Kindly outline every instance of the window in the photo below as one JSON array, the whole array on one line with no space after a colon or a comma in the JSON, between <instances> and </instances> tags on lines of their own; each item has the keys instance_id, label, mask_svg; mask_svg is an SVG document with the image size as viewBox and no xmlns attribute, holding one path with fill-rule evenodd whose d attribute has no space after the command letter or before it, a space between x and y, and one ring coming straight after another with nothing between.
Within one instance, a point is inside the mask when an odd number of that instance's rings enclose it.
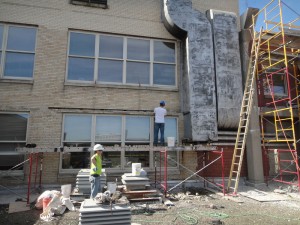
<instances>
[{"instance_id":1,"label":"window","mask_svg":"<svg viewBox=\"0 0 300 225\"><path fill-rule=\"evenodd\" d=\"M90 156L90 152L64 152L62 155L62 168L65 169L77 169L90 168L90 160L89 162Z\"/></svg>"},{"instance_id":2,"label":"window","mask_svg":"<svg viewBox=\"0 0 300 225\"><path fill-rule=\"evenodd\" d=\"M75 147L79 147L90 146L91 144L91 132L92 116L86 115L69 115L65 117L64 124L64 136L63 138L65 147L66 146Z\"/></svg>"},{"instance_id":3,"label":"window","mask_svg":"<svg viewBox=\"0 0 300 225\"><path fill-rule=\"evenodd\" d=\"M175 76L172 75L175 74L175 45L174 43L159 41L154 41L154 53L153 82L154 84L163 85L175 85Z\"/></svg>"},{"instance_id":4,"label":"window","mask_svg":"<svg viewBox=\"0 0 300 225\"><path fill-rule=\"evenodd\" d=\"M141 163L141 166L142 168L149 167L150 163L150 159L149 152L147 151L126 151L125 154L125 167L130 168L132 167L132 163Z\"/></svg>"},{"instance_id":5,"label":"window","mask_svg":"<svg viewBox=\"0 0 300 225\"><path fill-rule=\"evenodd\" d=\"M34 63L35 55L36 35L37 29L32 27L19 26L5 25L0 25L0 55L2 72L0 76L4 78L15 79L33 79Z\"/></svg>"},{"instance_id":6,"label":"window","mask_svg":"<svg viewBox=\"0 0 300 225\"><path fill-rule=\"evenodd\" d=\"M141 143L149 144L150 140L150 119L149 117L135 116L126 116L125 137L125 142L126 144Z\"/></svg>"},{"instance_id":7,"label":"window","mask_svg":"<svg viewBox=\"0 0 300 225\"><path fill-rule=\"evenodd\" d=\"M177 119L175 118L168 117L166 118L165 119L165 134L164 132L165 139L165 143L167 143L167 137L173 137L175 138L175 142L178 142L177 137Z\"/></svg>"},{"instance_id":8,"label":"window","mask_svg":"<svg viewBox=\"0 0 300 225\"><path fill-rule=\"evenodd\" d=\"M0 161L0 170L6 170L10 169L20 163L24 161L24 156L16 152L15 149L19 147L24 147L26 144L26 138L28 119L28 114L24 113L12 113L4 114L0 113L0 156L1 154ZM21 169L24 167L20 167L17 169Z\"/></svg>"},{"instance_id":9,"label":"window","mask_svg":"<svg viewBox=\"0 0 300 225\"><path fill-rule=\"evenodd\" d=\"M120 116L96 116L96 131L95 140L96 142L107 143L121 143L122 123L122 117Z\"/></svg>"},{"instance_id":10,"label":"window","mask_svg":"<svg viewBox=\"0 0 300 225\"><path fill-rule=\"evenodd\" d=\"M264 94L266 95L270 95L273 93L276 97L276 95L279 96L285 95L287 94L286 89L286 81L284 72L279 74L273 74L272 76L268 76L268 79L266 78L263 79Z\"/></svg>"},{"instance_id":11,"label":"window","mask_svg":"<svg viewBox=\"0 0 300 225\"><path fill-rule=\"evenodd\" d=\"M175 42L146 39L89 33L81 33L72 31L69 35L68 68L67 77L67 81L89 83L116 84L120 85L124 84L150 86L176 86L176 63Z\"/></svg>"},{"instance_id":12,"label":"window","mask_svg":"<svg viewBox=\"0 0 300 225\"><path fill-rule=\"evenodd\" d=\"M102 165L103 168L121 168L121 152L103 152L102 154L103 158Z\"/></svg>"},{"instance_id":13,"label":"window","mask_svg":"<svg viewBox=\"0 0 300 225\"><path fill-rule=\"evenodd\" d=\"M94 81L94 65L95 57L94 50L95 40L95 36L90 34L72 33L71 32L70 37L69 58L68 75L68 79L73 80Z\"/></svg>"},{"instance_id":14,"label":"window","mask_svg":"<svg viewBox=\"0 0 300 225\"><path fill-rule=\"evenodd\" d=\"M152 120L154 119L148 116L118 115L93 115L71 114L64 114L63 131L63 145L70 147L90 147L95 144L100 143L105 146L139 146L145 145L149 146L154 140L151 140L153 131L150 125ZM150 162L151 152L143 150L140 152L138 148L134 151L128 150L120 151L116 150L103 152L103 168L112 168L119 169L130 168L132 163L141 162L143 167L151 167ZM89 168L90 164L90 159L92 152L86 151L81 152L70 152L62 153L61 161L62 169L74 169ZM167 117L166 120L165 137L174 137L177 141L177 119L172 117ZM176 161L177 159L177 152L169 152Z\"/></svg>"},{"instance_id":15,"label":"window","mask_svg":"<svg viewBox=\"0 0 300 225\"><path fill-rule=\"evenodd\" d=\"M2 68L2 64L1 61L2 63L1 57L2 59L2 47L3 43L2 45L3 41L3 34L4 26L2 25L0 25L0 68Z\"/></svg>"}]
</instances>

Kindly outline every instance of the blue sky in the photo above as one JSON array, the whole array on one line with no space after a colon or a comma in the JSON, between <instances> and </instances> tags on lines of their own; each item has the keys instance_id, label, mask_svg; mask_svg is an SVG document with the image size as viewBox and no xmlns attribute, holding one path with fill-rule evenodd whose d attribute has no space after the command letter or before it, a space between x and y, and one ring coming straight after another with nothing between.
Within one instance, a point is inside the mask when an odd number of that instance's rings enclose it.
<instances>
[{"instance_id":1,"label":"blue sky","mask_svg":"<svg viewBox=\"0 0 300 225\"><path fill-rule=\"evenodd\" d=\"M284 23L288 23L297 18L300 17L300 0L282 0L283 20ZM247 8L248 7L252 7L261 9L271 1L269 0L239 0L240 12L241 15ZM278 4L278 0L275 0L273 4L274 5ZM295 25L300 26L300 21L299 21L294 24ZM272 8L270 7L269 7L270 9Z\"/></svg>"}]
</instances>

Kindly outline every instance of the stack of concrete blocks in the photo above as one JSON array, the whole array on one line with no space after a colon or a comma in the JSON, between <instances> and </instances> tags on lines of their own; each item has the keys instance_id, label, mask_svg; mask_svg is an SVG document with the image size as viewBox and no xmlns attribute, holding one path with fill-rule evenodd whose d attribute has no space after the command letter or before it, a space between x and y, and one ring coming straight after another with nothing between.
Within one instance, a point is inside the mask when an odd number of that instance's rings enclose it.
<instances>
[{"instance_id":1,"label":"stack of concrete blocks","mask_svg":"<svg viewBox=\"0 0 300 225\"><path fill-rule=\"evenodd\" d=\"M76 187L79 193L87 194L89 195L91 191L91 185L89 181L90 169L82 169L78 172L76 180ZM101 190L106 184L106 176L105 169L102 169L102 173L100 177L101 183Z\"/></svg>"},{"instance_id":2,"label":"stack of concrete blocks","mask_svg":"<svg viewBox=\"0 0 300 225\"><path fill-rule=\"evenodd\" d=\"M122 175L122 183L126 186L126 190L144 190L149 186L150 186L149 178L145 176L138 176L134 175L131 173L126 173Z\"/></svg>"},{"instance_id":3,"label":"stack of concrete blocks","mask_svg":"<svg viewBox=\"0 0 300 225\"><path fill-rule=\"evenodd\" d=\"M131 225L131 210L130 206L126 205L119 205L113 204L112 206L108 205L98 205L91 199L85 199L82 203L79 212L80 212L79 217L79 225L106 225L110 224L119 225L117 224L124 225Z\"/></svg>"}]
</instances>

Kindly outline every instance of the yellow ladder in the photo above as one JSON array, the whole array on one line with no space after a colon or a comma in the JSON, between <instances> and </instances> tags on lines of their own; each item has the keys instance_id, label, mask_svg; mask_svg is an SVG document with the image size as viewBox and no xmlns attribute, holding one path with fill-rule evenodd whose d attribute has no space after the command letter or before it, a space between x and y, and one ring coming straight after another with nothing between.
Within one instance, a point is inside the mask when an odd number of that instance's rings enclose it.
<instances>
[{"instance_id":1,"label":"yellow ladder","mask_svg":"<svg viewBox=\"0 0 300 225\"><path fill-rule=\"evenodd\" d=\"M227 191L230 191L233 187L231 187L231 183L235 181L233 194L237 193L238 186L244 154L245 147L247 134L248 130L250 117L252 106L253 101L254 87L256 76L260 44L261 40L261 35L262 31L258 32L258 36L256 39L257 33L253 28L254 35L250 58L245 87L241 108L239 125L234 150L229 179L228 182Z\"/></svg>"}]
</instances>

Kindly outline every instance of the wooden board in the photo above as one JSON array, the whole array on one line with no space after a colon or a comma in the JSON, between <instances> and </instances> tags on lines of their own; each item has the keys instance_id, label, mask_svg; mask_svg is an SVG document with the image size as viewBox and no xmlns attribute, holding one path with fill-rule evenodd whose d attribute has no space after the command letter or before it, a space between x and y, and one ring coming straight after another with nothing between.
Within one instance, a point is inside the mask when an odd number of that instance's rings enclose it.
<instances>
[{"instance_id":1,"label":"wooden board","mask_svg":"<svg viewBox=\"0 0 300 225\"><path fill-rule=\"evenodd\" d=\"M280 201L289 200L290 198L286 195L279 194L270 192L266 192L255 190L251 191L245 192L239 192L240 195L256 200L260 202L265 202Z\"/></svg>"}]
</instances>

